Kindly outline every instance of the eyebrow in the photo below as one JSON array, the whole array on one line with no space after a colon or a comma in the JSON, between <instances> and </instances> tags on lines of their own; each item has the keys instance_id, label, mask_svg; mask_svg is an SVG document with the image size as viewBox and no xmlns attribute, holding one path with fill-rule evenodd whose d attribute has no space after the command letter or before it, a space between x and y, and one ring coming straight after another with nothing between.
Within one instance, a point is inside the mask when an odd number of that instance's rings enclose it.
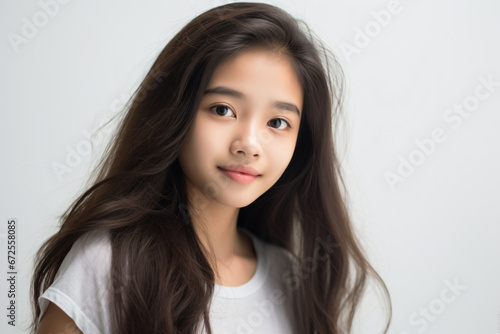
<instances>
[{"instance_id":1,"label":"eyebrow","mask_svg":"<svg viewBox=\"0 0 500 334\"><path fill-rule=\"evenodd\" d=\"M205 90L204 95L215 94L219 95L223 95L233 97L239 99L244 99L244 94L238 91L222 86L219 86ZM277 108L282 110L289 111L296 113L300 117L301 115L299 109L295 104L280 101L276 101L273 105L273 107Z\"/></svg>"}]
</instances>

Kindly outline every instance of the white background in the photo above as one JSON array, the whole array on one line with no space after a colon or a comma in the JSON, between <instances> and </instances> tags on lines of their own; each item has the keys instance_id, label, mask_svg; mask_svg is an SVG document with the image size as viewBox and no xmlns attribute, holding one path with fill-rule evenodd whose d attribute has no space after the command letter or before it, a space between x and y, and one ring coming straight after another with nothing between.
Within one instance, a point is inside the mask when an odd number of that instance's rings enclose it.
<instances>
[{"instance_id":1,"label":"white background","mask_svg":"<svg viewBox=\"0 0 500 334\"><path fill-rule=\"evenodd\" d=\"M393 321L390 334L434 333L500 333L500 229L498 225L500 214L499 140L500 110L500 3L494 0L424 1L376 1L302 1L271 1L305 21L342 60L347 75L346 134L339 142L351 196L353 218L371 262L387 284L393 301ZM71 1L62 5L43 23L44 4L51 0L2 1L0 8L1 109L0 238L1 244L0 333L24 333L30 317L28 290L34 252L57 228L57 218L81 190L91 165L88 135L119 109L137 86L166 42L190 20L203 11L228 1ZM7 253L6 246L7 220L17 218L17 312L15 329L7 325ZM383 320L375 306L365 306L357 319L355 333L376 333ZM8 38L14 34L21 37L26 22L37 22L39 30L16 47ZM450 122L445 119L449 109L466 103L471 115ZM389 173L397 174L403 159L414 168L391 187L385 176ZM440 131L442 140L422 151L415 142L428 140L434 131ZM104 136L94 138L94 157L106 141ZM69 171L59 174L53 167L66 165ZM455 293L448 289L447 282L461 286ZM493 82L489 92L479 78ZM389 8L389 16L376 15ZM482 98L473 97L477 91Z\"/></svg>"}]
</instances>

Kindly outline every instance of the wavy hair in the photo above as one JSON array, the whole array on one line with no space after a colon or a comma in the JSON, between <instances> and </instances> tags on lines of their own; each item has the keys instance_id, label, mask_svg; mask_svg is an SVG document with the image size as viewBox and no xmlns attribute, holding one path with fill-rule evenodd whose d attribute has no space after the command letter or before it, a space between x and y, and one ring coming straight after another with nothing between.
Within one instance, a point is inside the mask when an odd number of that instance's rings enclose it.
<instances>
[{"instance_id":1,"label":"wavy hair","mask_svg":"<svg viewBox=\"0 0 500 334\"><path fill-rule=\"evenodd\" d=\"M289 56L303 90L303 114L293 157L281 177L271 188L249 205L240 209L236 226L246 228L264 240L288 250L295 262L294 271L283 276L283 280L296 295L294 310L300 333L334 334L351 332L355 313L366 290L368 276L376 279L386 292L390 313L384 333L388 330L392 315L389 292L384 282L367 260L353 227L348 208L348 196L333 136L344 107L344 74L338 60L321 43L304 23L281 9L268 4L243 2L226 4L209 10L194 18L171 39L161 52L124 109L124 115L94 170L84 191L60 217L60 230L43 243L36 257L31 286L33 317L31 327L35 332L41 311L37 301L40 294L51 285L64 258L76 240L92 230L109 232L112 252L111 268L113 289L124 292L111 294L112 310L112 333L195 333L203 322L208 333L212 333L209 318L210 301L214 292L214 271L204 248L190 221L184 176L177 159L181 148L190 131L205 89L212 75L219 64L253 46L259 46ZM124 285L120 277L132 277L133 284ZM319 255L320 245L330 245Z\"/></svg>"}]
</instances>

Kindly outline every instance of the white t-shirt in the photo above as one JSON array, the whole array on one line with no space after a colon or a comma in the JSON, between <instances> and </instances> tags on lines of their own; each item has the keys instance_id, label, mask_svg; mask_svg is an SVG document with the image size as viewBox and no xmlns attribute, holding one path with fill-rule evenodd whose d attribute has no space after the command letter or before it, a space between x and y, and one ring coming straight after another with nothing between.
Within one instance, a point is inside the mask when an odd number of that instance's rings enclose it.
<instances>
[{"instance_id":1,"label":"white t-shirt","mask_svg":"<svg viewBox=\"0 0 500 334\"><path fill-rule=\"evenodd\" d=\"M284 334L297 333L292 312L293 293L283 280L283 274L292 269L288 252L284 249L264 241L246 229L239 228L251 237L257 256L257 268L252 278L244 284L236 287L221 286L216 283L210 311L210 323L214 334L253 334L263 333ZM108 233L91 232L83 236L76 241L61 264L53 283L38 299L41 310L40 318L44 313L50 301L54 303L73 319L75 323L85 334L110 333L109 296L111 292L111 250Z\"/></svg>"}]
</instances>

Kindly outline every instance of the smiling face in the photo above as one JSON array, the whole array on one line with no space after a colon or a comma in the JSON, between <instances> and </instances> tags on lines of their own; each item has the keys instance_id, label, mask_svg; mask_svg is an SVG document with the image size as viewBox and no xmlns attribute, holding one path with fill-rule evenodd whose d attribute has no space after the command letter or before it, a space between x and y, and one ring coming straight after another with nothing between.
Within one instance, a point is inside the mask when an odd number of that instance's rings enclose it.
<instances>
[{"instance_id":1,"label":"smiling face","mask_svg":"<svg viewBox=\"0 0 500 334\"><path fill-rule=\"evenodd\" d=\"M188 194L192 196L194 188L211 201L236 208L249 205L275 184L287 167L292 157L296 143L301 119L303 98L302 88L288 58L261 48L255 47L242 52L217 67L208 84L196 115L192 129L183 145L179 157L179 162L185 175ZM255 177L234 172L228 172L223 169L238 166L250 167L259 175Z\"/></svg>"}]
</instances>

